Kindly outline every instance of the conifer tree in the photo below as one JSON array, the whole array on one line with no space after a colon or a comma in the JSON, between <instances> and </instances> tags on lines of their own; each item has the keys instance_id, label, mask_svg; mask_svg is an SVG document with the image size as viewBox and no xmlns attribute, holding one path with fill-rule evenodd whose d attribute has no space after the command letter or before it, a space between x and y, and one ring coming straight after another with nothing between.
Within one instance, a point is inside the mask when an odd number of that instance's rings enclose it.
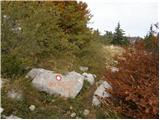
<instances>
[{"instance_id":1,"label":"conifer tree","mask_svg":"<svg viewBox=\"0 0 160 120\"><path fill-rule=\"evenodd\" d=\"M120 28L120 24L118 21L117 28L116 26L115 31L113 39L111 43L115 45L127 45L129 43L127 39L124 35L124 30Z\"/></svg>"}]
</instances>

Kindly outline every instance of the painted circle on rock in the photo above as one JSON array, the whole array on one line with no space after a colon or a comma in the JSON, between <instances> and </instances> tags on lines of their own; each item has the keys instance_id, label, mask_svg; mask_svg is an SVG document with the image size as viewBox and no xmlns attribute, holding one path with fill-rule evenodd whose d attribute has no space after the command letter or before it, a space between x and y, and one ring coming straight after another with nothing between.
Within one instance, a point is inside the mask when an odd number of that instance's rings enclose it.
<instances>
[{"instance_id":1,"label":"painted circle on rock","mask_svg":"<svg viewBox=\"0 0 160 120\"><path fill-rule=\"evenodd\" d=\"M60 75L56 75L56 80L60 81L62 78L62 76Z\"/></svg>"}]
</instances>

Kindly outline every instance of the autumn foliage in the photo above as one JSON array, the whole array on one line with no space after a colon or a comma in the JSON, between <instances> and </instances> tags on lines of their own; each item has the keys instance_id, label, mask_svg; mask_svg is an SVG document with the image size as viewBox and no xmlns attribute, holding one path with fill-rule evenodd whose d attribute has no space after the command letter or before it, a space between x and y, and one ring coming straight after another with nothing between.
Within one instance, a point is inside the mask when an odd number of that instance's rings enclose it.
<instances>
[{"instance_id":1,"label":"autumn foliage","mask_svg":"<svg viewBox=\"0 0 160 120\"><path fill-rule=\"evenodd\" d=\"M114 109L120 113L124 116L128 118L158 118L159 114L159 103L158 105L159 100L158 96L159 84L158 74L159 64L159 59L157 53L156 55L151 52L146 52L143 48L143 44L139 44L141 45L138 45L134 48L130 49L126 49L126 51L121 58L118 59L119 64L118 65L119 70L120 71L116 72L107 71L105 77L107 81L111 83L113 88L111 92L112 96L111 100L114 106Z\"/></svg>"}]
</instances>

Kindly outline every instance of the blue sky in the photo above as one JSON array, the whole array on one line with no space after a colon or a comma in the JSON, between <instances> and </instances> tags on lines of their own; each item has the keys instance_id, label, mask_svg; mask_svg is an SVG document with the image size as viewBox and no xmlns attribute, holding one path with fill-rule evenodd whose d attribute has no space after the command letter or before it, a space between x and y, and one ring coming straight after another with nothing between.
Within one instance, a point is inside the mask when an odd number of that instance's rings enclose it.
<instances>
[{"instance_id":1,"label":"blue sky","mask_svg":"<svg viewBox=\"0 0 160 120\"><path fill-rule=\"evenodd\" d=\"M158 22L158 0L94 0L96 1L90 0L81 0L87 3L91 13L93 16L88 26L95 29L99 29L102 34L103 34L105 30L111 31L115 31L114 30L118 22L120 21L121 25L121 28L125 30L126 35L133 36L139 36L143 37L148 32L150 25L155 23Z\"/></svg>"}]
</instances>

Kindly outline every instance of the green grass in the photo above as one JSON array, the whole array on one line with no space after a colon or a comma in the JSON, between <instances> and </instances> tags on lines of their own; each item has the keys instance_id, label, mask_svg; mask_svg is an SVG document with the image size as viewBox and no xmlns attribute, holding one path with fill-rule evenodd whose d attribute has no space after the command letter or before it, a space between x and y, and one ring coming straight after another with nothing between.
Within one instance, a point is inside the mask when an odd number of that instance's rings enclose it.
<instances>
[{"instance_id":1,"label":"green grass","mask_svg":"<svg viewBox=\"0 0 160 120\"><path fill-rule=\"evenodd\" d=\"M96 107L92 106L92 99L94 92L96 89L96 85L91 86L88 82L85 81L82 89L78 95L73 99L66 99L62 97L55 95L50 95L44 92L41 92L34 88L31 83L31 80L25 78L25 76L18 76L4 82L2 89L1 98L2 108L4 108L2 115L8 115L6 116L13 114L19 117L24 118L32 119L33 118L37 119L42 118L40 119L46 118L44 119L51 118L49 119L58 118L63 118L61 119L67 118L65 119L70 118L71 113L75 112L77 117L82 118L102 118L119 118L120 115L111 111L111 110L106 107ZM60 58L58 59L54 59L56 58L50 59L46 64L43 60L39 67L46 68L47 69L53 70L56 72L65 73L65 72L74 70L80 73L82 73L83 72L79 70L80 63L77 62L74 57L66 56L65 59ZM107 65L113 66L116 65L113 58L115 55L119 55L122 53L123 49L118 47L114 48L114 50L107 46L103 48L104 56L106 57L106 61ZM23 99L20 101L13 100L7 97L7 95L8 91L12 90L12 89L16 91L22 91L23 95ZM94 62L89 65L94 66L96 66L92 68L87 72L96 73L98 77L95 79L99 80L101 75L97 73L100 72L100 69L95 69L97 65L93 65ZM86 109L90 110L90 114L88 116L84 116L82 112ZM32 105L32 104L36 106L36 108L33 112L29 110L29 106ZM70 109L71 105L73 109ZM71 65L74 64L74 66Z\"/></svg>"},{"instance_id":2,"label":"green grass","mask_svg":"<svg viewBox=\"0 0 160 120\"><path fill-rule=\"evenodd\" d=\"M44 119L42 118L49 119L58 119L56 118L66 119L70 118L71 113L75 112L77 117L82 118L108 118L108 116L105 116L103 111L92 106L92 97L94 92L96 88L94 84L94 86L90 86L88 82L85 81L82 89L78 95L75 99L66 99L62 97L56 95L50 95L44 92L41 92L34 88L31 83L31 80L22 78L18 78L15 80L11 80L7 81L3 84L2 91L2 108L4 108L4 110L2 114L3 115L9 116L9 115L13 114L21 118L40 119L38 118ZM14 100L7 97L7 92L12 89L17 90L21 90L23 93L23 99L20 101ZM88 116L84 116L83 113L84 109L86 109L90 110L90 114ZM36 108L33 112L29 110L29 106L32 105L32 104L36 106ZM72 106L72 109L69 108Z\"/></svg>"}]
</instances>

